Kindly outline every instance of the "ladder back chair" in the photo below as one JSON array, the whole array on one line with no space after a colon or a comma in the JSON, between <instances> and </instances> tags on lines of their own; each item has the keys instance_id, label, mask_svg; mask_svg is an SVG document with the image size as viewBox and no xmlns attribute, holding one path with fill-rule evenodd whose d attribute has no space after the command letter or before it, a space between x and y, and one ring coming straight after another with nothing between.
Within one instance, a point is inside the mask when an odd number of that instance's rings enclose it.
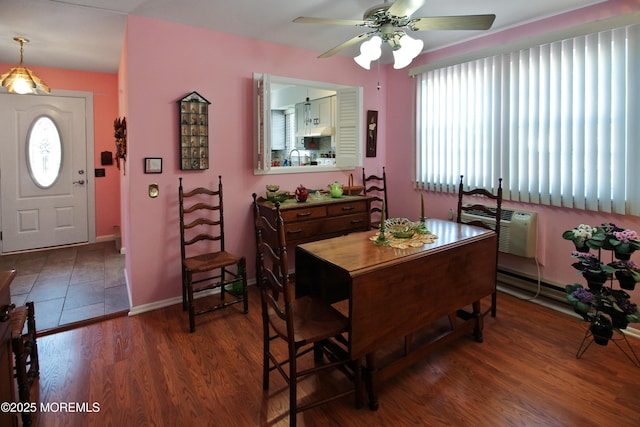
<instances>
[{"instance_id":1,"label":"ladder back chair","mask_svg":"<svg viewBox=\"0 0 640 427\"><path fill-rule=\"evenodd\" d=\"M379 228L382 216L382 209L384 209L385 218L389 218L388 210L387 191L386 174L385 167L382 167L382 176L374 175L366 176L364 167L362 171L362 180L364 188L364 195L372 197L370 208L371 222L371 228Z\"/></svg>"},{"instance_id":2,"label":"ladder back chair","mask_svg":"<svg viewBox=\"0 0 640 427\"><path fill-rule=\"evenodd\" d=\"M458 194L457 217L457 222L477 226L495 231L497 235L496 256L496 270L497 272L498 255L500 240L500 225L502 217L502 178L499 178L497 191L495 194L487 189L479 188L464 190L463 177L461 174ZM491 304L490 311L492 317L496 317L497 303L497 293L495 289L491 297ZM464 213L472 214L476 218L479 216L487 219L485 221L477 219L466 219L462 218ZM497 275L494 284L497 287Z\"/></svg>"},{"instance_id":3,"label":"ladder back chair","mask_svg":"<svg viewBox=\"0 0 640 427\"><path fill-rule=\"evenodd\" d=\"M190 332L195 332L195 316L214 311L241 302L244 306L244 313L248 314L248 299L245 257L230 253L225 250L225 241L222 180L220 175L217 189L213 190L201 187L185 192L182 183L182 177L179 178L179 203L183 306L183 310L188 311ZM194 295L200 292L219 289L219 299L211 305L211 299L216 297L201 298L203 307L196 310ZM227 299L228 293L232 297Z\"/></svg>"},{"instance_id":4,"label":"ladder back chair","mask_svg":"<svg viewBox=\"0 0 640 427\"><path fill-rule=\"evenodd\" d=\"M11 344L15 361L14 366L15 376L18 387L18 393L19 401L24 404L28 404L32 403L32 388L38 388L33 384L39 376L39 362L36 335L35 306L33 301L28 301L24 306L16 307L12 304L10 311L11 339ZM26 427L32 425L32 413L28 411L24 411L21 416L22 420L22 425Z\"/></svg>"},{"instance_id":5,"label":"ladder back chair","mask_svg":"<svg viewBox=\"0 0 640 427\"><path fill-rule=\"evenodd\" d=\"M356 398L356 407L362 407L362 370L360 361L350 361L345 345L346 341L342 335L348 331L348 319L330 305L317 298L308 296L295 299L295 285L290 279L283 221L280 211L280 204L276 203L276 224L272 223L260 213L255 192L253 198L253 210L256 245L256 277L261 296L263 328L263 389L268 391L270 372L276 370L283 376L289 387L289 414L290 426L296 426L296 414L303 411L334 400L355 392ZM335 393L327 397L319 398L308 397L303 405L298 400L298 385L304 378L337 369L342 371L355 385L346 389L340 385ZM285 342L288 350L286 355L276 350L281 348L272 344L279 339ZM313 361L301 357L313 351Z\"/></svg>"}]
</instances>

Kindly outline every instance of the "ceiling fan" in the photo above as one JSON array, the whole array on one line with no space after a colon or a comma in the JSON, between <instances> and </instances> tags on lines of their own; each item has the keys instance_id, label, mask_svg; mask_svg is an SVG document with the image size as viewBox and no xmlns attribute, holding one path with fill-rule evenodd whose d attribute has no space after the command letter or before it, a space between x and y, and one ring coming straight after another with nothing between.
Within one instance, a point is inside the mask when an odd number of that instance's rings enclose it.
<instances>
[{"instance_id":1,"label":"ceiling fan","mask_svg":"<svg viewBox=\"0 0 640 427\"><path fill-rule=\"evenodd\" d=\"M397 0L391 3L386 0L382 3L372 7L365 11L362 20L356 20L304 17L299 17L293 20L294 23L328 24L366 27L372 30L361 34L321 54L318 58L327 58L364 40L370 40L360 46L362 55L355 60L362 66L368 69L371 61L379 58L380 42L387 42L392 48L397 61L393 68L402 68L410 63L412 59L421 52L423 45L422 40L415 40L408 36L403 29L408 29L414 31L437 30L486 30L491 27L495 19L495 14L411 18L412 14L425 4L426 0ZM398 63L399 56L404 56L403 60ZM413 55L407 60L407 54ZM402 45L408 46L401 50ZM399 42L403 37L403 44Z\"/></svg>"}]
</instances>

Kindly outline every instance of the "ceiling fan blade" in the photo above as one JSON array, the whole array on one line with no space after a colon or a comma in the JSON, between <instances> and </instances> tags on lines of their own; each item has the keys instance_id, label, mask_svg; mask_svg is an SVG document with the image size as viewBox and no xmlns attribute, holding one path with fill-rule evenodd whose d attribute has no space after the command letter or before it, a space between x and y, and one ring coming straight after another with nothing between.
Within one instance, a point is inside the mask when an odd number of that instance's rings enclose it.
<instances>
[{"instance_id":1,"label":"ceiling fan blade","mask_svg":"<svg viewBox=\"0 0 640 427\"><path fill-rule=\"evenodd\" d=\"M424 30L488 30L492 25L496 16L493 14L488 14L484 15L449 16L435 17L429 17L417 18L411 21L408 25L410 29L419 31Z\"/></svg>"},{"instance_id":2,"label":"ceiling fan blade","mask_svg":"<svg viewBox=\"0 0 640 427\"><path fill-rule=\"evenodd\" d=\"M323 18L303 17L299 17L293 20L294 23L301 23L324 24L342 25L353 26L364 26L365 22L361 20L347 20L343 19Z\"/></svg>"},{"instance_id":3,"label":"ceiling fan blade","mask_svg":"<svg viewBox=\"0 0 640 427\"><path fill-rule=\"evenodd\" d=\"M333 48L318 56L318 58L326 58L331 56L341 51L342 50L352 46L363 40L367 39L377 32L376 31L361 34Z\"/></svg>"},{"instance_id":4,"label":"ceiling fan blade","mask_svg":"<svg viewBox=\"0 0 640 427\"><path fill-rule=\"evenodd\" d=\"M389 8L387 12L391 15L399 17L407 17L411 16L414 12L424 5L427 0L396 0Z\"/></svg>"}]
</instances>

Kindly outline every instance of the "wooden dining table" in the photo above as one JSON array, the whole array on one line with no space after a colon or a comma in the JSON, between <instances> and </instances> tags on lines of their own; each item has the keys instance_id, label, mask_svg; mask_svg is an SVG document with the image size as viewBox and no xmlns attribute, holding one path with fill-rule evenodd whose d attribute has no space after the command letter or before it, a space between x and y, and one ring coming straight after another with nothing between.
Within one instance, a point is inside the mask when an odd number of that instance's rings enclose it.
<instances>
[{"instance_id":1,"label":"wooden dining table","mask_svg":"<svg viewBox=\"0 0 640 427\"><path fill-rule=\"evenodd\" d=\"M372 239L377 235L378 231L367 231L299 245L296 249L296 296L315 295L332 304L341 301L348 303L349 330L347 344L350 357L354 360L367 359L365 372L370 408L378 409L378 383L395 375L407 366L420 360L436 349L466 334L473 334L477 342L482 342L483 320L480 304L481 299L492 294L496 288L497 234L493 231L445 220L427 219L426 224L428 231L438 237L431 243L406 247L376 245ZM442 319L447 321L447 328L425 342L414 342L414 334ZM404 346L400 355L378 367L377 353L398 340L403 340Z\"/></svg>"}]
</instances>

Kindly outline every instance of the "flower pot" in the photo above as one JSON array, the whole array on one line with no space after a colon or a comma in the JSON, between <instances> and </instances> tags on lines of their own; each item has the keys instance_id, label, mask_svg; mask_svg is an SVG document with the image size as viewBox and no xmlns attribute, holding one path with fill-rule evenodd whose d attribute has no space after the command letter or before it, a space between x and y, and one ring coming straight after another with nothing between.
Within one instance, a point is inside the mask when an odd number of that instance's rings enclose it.
<instances>
[{"instance_id":1,"label":"flower pot","mask_svg":"<svg viewBox=\"0 0 640 427\"><path fill-rule=\"evenodd\" d=\"M613 332L612 327L608 325L604 325L597 322L593 322L590 327L590 330L593 335L594 341L597 344L605 346L608 344L609 339L613 336Z\"/></svg>"},{"instance_id":2,"label":"flower pot","mask_svg":"<svg viewBox=\"0 0 640 427\"><path fill-rule=\"evenodd\" d=\"M615 271L615 275L618 280L619 284L622 289L629 290L634 290L636 282L635 282L634 278L627 274L625 274L619 271Z\"/></svg>"},{"instance_id":3,"label":"flower pot","mask_svg":"<svg viewBox=\"0 0 640 427\"><path fill-rule=\"evenodd\" d=\"M602 248L606 250L615 250L615 247L609 242L609 238L607 236L603 242L602 247Z\"/></svg>"},{"instance_id":4,"label":"flower pot","mask_svg":"<svg viewBox=\"0 0 640 427\"><path fill-rule=\"evenodd\" d=\"M588 288L593 292L598 292L602 288L603 284L607 281L608 277L606 273L594 273L586 271L581 274L587 281Z\"/></svg>"},{"instance_id":5,"label":"flower pot","mask_svg":"<svg viewBox=\"0 0 640 427\"><path fill-rule=\"evenodd\" d=\"M574 243L576 251L584 253L586 253L590 252L590 248L585 244L581 246L578 246L575 241Z\"/></svg>"},{"instance_id":6,"label":"flower pot","mask_svg":"<svg viewBox=\"0 0 640 427\"><path fill-rule=\"evenodd\" d=\"M632 253L624 253L616 251L614 251L614 255L616 259L620 260L624 260L626 261L630 260L631 254Z\"/></svg>"},{"instance_id":7,"label":"flower pot","mask_svg":"<svg viewBox=\"0 0 640 427\"><path fill-rule=\"evenodd\" d=\"M625 314L623 313L614 313L610 314L612 321L612 327L615 329L626 329L628 325L628 322Z\"/></svg>"}]
</instances>

